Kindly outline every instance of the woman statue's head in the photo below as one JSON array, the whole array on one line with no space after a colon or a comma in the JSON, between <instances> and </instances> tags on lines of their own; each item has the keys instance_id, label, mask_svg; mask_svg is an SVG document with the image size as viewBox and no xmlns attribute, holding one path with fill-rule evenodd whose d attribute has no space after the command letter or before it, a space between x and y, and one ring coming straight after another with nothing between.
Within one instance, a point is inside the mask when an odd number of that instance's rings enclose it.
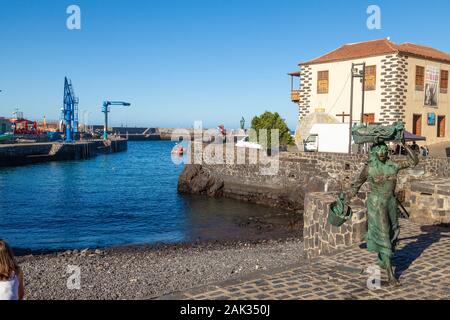
<instances>
[{"instance_id":1,"label":"woman statue's head","mask_svg":"<svg viewBox=\"0 0 450 320\"><path fill-rule=\"evenodd\" d=\"M380 144L376 144L371 147L370 156L370 160L377 160L383 163L385 163L389 158L389 150L386 144L384 143L378 143Z\"/></svg>"}]
</instances>

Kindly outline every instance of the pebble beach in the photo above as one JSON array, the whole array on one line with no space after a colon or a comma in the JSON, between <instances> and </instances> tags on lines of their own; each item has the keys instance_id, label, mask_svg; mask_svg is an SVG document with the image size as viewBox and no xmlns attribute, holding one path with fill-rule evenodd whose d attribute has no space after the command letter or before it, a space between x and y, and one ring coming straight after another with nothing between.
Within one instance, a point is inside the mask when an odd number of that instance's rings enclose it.
<instances>
[{"instance_id":1,"label":"pebble beach","mask_svg":"<svg viewBox=\"0 0 450 320\"><path fill-rule=\"evenodd\" d=\"M299 238L283 238L285 239L251 241L187 243L168 245L160 244L149 246L138 246L103 249L89 249L47 253L19 255L17 259L24 273L25 279L25 300L81 300L130 299L135 300L154 299L164 295L221 281L237 278L258 271L290 265L303 259L303 244ZM74 274L74 266L80 270L80 289L74 288L70 279Z\"/></svg>"}]
</instances>

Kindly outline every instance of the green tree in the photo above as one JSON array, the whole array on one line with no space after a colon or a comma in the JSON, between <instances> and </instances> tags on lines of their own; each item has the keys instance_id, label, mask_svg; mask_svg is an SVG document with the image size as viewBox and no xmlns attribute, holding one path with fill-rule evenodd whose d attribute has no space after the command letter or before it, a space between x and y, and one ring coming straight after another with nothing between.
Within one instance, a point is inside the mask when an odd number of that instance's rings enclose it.
<instances>
[{"instance_id":1,"label":"green tree","mask_svg":"<svg viewBox=\"0 0 450 320\"><path fill-rule=\"evenodd\" d=\"M271 146L271 129L279 129L279 145L293 145L294 141L292 137L289 129L285 121L277 112L273 113L268 111L259 116L255 116L252 120L251 124L251 128L255 130L260 137L259 132L261 130L267 130L267 142L268 146ZM252 141L256 141L256 137L251 137Z\"/></svg>"}]
</instances>

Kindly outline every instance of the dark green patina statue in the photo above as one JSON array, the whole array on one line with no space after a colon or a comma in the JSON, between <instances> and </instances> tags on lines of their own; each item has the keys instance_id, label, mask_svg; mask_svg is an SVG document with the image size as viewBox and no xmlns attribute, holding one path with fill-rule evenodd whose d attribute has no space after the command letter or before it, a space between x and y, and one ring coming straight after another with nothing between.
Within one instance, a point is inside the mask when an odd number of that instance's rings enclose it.
<instances>
[{"instance_id":1,"label":"dark green patina statue","mask_svg":"<svg viewBox=\"0 0 450 320\"><path fill-rule=\"evenodd\" d=\"M243 130L245 129L245 120L243 116L242 119L240 121L240 129Z\"/></svg>"},{"instance_id":2,"label":"dark green patina statue","mask_svg":"<svg viewBox=\"0 0 450 320\"><path fill-rule=\"evenodd\" d=\"M368 161L357 178L353 182L350 189L340 194L337 201L331 205L328 220L333 225L340 226L351 217L352 213L349 203L357 194L364 183L369 182L370 192L367 199L368 231L366 237L367 247L369 251L378 253L378 265L386 270L390 284L398 284L398 280L395 278L391 261L393 257L399 234L399 227L397 211L398 206L395 191L398 172L403 169L416 166L418 162L418 156L403 142L403 127L400 123L385 127L380 126L362 127L354 127L353 132L354 141L362 143L373 143L370 152ZM389 150L384 141L401 140L407 152L407 160L396 162L389 159Z\"/></svg>"}]
</instances>

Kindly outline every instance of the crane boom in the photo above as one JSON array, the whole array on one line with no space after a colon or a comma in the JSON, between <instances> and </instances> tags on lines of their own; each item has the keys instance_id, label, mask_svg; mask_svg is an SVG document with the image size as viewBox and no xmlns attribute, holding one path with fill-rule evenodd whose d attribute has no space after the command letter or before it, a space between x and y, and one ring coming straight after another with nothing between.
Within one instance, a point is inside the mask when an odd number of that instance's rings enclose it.
<instances>
[{"instance_id":1,"label":"crane boom","mask_svg":"<svg viewBox=\"0 0 450 320\"><path fill-rule=\"evenodd\" d=\"M103 104L102 111L105 115L104 135L104 140L107 140L108 136L108 114L110 111L109 107L112 106L125 106L123 107L131 106L131 104L127 102L119 101L104 101Z\"/></svg>"}]
</instances>

